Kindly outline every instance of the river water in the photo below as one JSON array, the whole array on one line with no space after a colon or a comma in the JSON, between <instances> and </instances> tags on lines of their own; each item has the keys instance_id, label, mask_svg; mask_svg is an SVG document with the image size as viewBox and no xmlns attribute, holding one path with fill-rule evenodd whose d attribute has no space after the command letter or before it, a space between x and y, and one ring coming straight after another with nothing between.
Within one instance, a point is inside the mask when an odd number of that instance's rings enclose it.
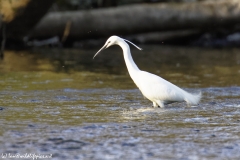
<instances>
[{"instance_id":1,"label":"river water","mask_svg":"<svg viewBox=\"0 0 240 160\"><path fill-rule=\"evenodd\" d=\"M0 144L0 158L10 159L14 156L28 154L48 155L50 159L79 159L88 160L92 159L101 160L123 159L146 160L165 159L194 160L218 160L223 159L240 160L240 49L214 49L150 46L140 46L145 50L141 51L132 48L133 58L140 69L156 74L190 92L202 92L203 98L198 107L187 107L185 103L176 103L167 105L165 109L157 108L151 108L152 104L149 100L145 99L129 77L123 58L121 49L115 46L103 51L92 61L93 56L99 48L80 50L82 49L35 49L28 51L6 51L4 60L0 62Z\"/></svg>"}]
</instances>

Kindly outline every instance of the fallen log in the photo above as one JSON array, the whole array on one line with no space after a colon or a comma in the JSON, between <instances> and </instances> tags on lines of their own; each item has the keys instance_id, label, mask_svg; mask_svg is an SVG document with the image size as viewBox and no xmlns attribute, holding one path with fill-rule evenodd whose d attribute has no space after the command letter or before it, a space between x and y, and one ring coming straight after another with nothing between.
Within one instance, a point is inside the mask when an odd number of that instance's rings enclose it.
<instances>
[{"instance_id":1,"label":"fallen log","mask_svg":"<svg viewBox=\"0 0 240 160\"><path fill-rule=\"evenodd\" d=\"M125 38L138 43L147 44L161 44L159 43L165 44L165 43L170 41L171 43L182 44L186 43L185 41L193 37L196 37L200 35L202 33L198 30L178 30L174 31L156 32L144 33L138 34L125 36Z\"/></svg>"},{"instance_id":2,"label":"fallen log","mask_svg":"<svg viewBox=\"0 0 240 160\"><path fill-rule=\"evenodd\" d=\"M82 11L56 12L48 13L40 22L29 36L32 38L47 38L56 36L63 37L63 36L68 24L71 24L67 35L69 39L81 40L84 39L100 37L107 37L114 34L121 35L125 35L150 32L163 31L196 29L199 30L213 30L218 27L226 27L235 25L240 23L240 0L220 0L218 1L209 1L186 3L169 3L147 4L142 4L103 9Z\"/></svg>"}]
</instances>

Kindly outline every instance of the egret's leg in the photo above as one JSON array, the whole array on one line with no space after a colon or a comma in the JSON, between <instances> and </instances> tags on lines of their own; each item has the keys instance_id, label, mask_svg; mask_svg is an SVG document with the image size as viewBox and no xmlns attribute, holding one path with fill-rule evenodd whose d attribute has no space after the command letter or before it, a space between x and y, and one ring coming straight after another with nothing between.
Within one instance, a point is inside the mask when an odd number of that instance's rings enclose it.
<instances>
[{"instance_id":1,"label":"egret's leg","mask_svg":"<svg viewBox=\"0 0 240 160\"><path fill-rule=\"evenodd\" d=\"M159 105L155 102L153 102L153 108L159 107L157 106Z\"/></svg>"},{"instance_id":2,"label":"egret's leg","mask_svg":"<svg viewBox=\"0 0 240 160\"><path fill-rule=\"evenodd\" d=\"M187 107L191 107L191 104L187 103L186 102L187 106Z\"/></svg>"},{"instance_id":3,"label":"egret's leg","mask_svg":"<svg viewBox=\"0 0 240 160\"><path fill-rule=\"evenodd\" d=\"M190 107L195 106L193 105L187 101L186 100L187 107Z\"/></svg>"},{"instance_id":4,"label":"egret's leg","mask_svg":"<svg viewBox=\"0 0 240 160\"><path fill-rule=\"evenodd\" d=\"M157 102L158 106L161 106L159 107L164 108L164 103L162 101L158 100Z\"/></svg>"}]
</instances>

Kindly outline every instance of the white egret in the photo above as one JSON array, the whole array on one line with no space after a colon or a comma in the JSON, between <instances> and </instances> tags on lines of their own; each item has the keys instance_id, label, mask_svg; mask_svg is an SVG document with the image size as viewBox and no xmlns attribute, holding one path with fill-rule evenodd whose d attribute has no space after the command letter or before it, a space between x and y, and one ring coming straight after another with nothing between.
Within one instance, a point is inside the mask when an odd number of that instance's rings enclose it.
<instances>
[{"instance_id":1,"label":"white egret","mask_svg":"<svg viewBox=\"0 0 240 160\"><path fill-rule=\"evenodd\" d=\"M193 94L189 93L173 84L158 76L148 72L140 70L134 62L132 58L129 46L126 42L130 43L140 50L143 50L131 42L125 39L121 38L117 36L111 36L106 42L102 48L95 54L93 58L101 51L113 45L118 45L122 48L125 62L130 76L142 93L146 98L153 102L153 107L159 107L164 108L164 105L176 102L183 102L185 101L188 105L189 106L193 105L197 105L201 98L201 92L198 94Z\"/></svg>"}]
</instances>

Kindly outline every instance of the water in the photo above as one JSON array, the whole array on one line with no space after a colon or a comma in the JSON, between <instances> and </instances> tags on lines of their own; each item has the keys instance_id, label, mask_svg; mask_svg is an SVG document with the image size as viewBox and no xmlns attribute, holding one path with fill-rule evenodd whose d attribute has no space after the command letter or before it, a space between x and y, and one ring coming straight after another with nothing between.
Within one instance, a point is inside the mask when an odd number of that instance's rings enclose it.
<instances>
[{"instance_id":1,"label":"water","mask_svg":"<svg viewBox=\"0 0 240 160\"><path fill-rule=\"evenodd\" d=\"M177 103L169 105L164 109L159 108L155 109L151 108L152 103L143 97L128 75L123 59L121 51L118 47L113 47L101 53L92 61L93 56L98 49L81 50L73 49L40 49L29 51L6 51L5 58L0 64L0 153L1 159L5 156L28 153L46 155L51 155L51 159L96 159L100 160L113 159L164 159L199 160L240 159L240 49L210 49L142 46L145 51L132 50L134 59L139 68L157 74L192 93L201 90L203 94L203 99L198 107L188 107L183 103Z\"/></svg>"}]
</instances>

